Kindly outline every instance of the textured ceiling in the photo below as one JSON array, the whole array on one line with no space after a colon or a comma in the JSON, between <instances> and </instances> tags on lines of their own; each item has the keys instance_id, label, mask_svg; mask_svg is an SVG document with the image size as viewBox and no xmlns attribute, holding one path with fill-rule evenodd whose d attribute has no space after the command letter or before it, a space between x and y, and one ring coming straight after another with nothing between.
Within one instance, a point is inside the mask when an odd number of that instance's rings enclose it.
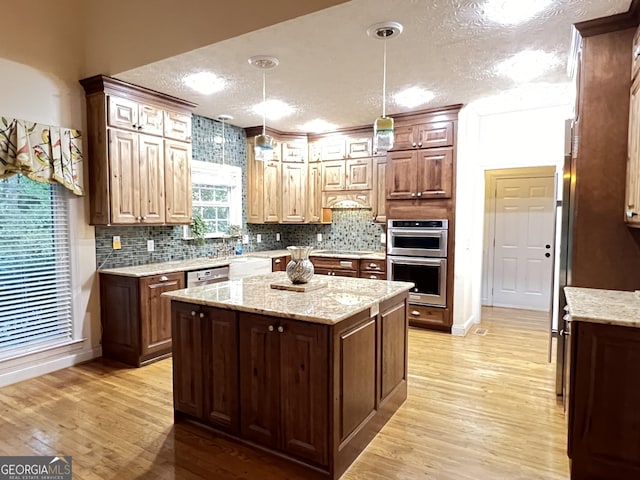
<instances>
[{"instance_id":1,"label":"textured ceiling","mask_svg":"<svg viewBox=\"0 0 640 480\"><path fill-rule=\"evenodd\" d=\"M283 131L299 131L305 122L319 118L335 124L339 128L369 124L381 113L382 67L382 42L366 36L367 26L392 19L403 24L404 30L400 37L387 41L387 111L392 114L411 110L395 104L391 98L394 93L411 86L420 86L436 93L432 100L414 110L475 101L485 112L571 102L566 71L573 23L627 11L631 0L557 0L533 18L518 25L504 26L489 20L483 14L484 1L456 0L353 0L347 3L115 75L123 80L195 102L199 105L195 113L213 118L225 113L233 116L232 124L244 127L260 125L262 118L252 111L252 106L262 100L261 72L248 64L247 59L255 55L273 55L279 58L280 66L267 72L267 98L285 101L295 107L295 113L278 120L267 120L267 125ZM521 51L539 49L556 54L560 60L556 66L529 85L519 86L512 79L494 73L496 64ZM182 79L185 75L204 70L212 71L227 81L227 88L210 95L201 95L184 86ZM224 19L212 19L212 28Z\"/></svg>"}]
</instances>

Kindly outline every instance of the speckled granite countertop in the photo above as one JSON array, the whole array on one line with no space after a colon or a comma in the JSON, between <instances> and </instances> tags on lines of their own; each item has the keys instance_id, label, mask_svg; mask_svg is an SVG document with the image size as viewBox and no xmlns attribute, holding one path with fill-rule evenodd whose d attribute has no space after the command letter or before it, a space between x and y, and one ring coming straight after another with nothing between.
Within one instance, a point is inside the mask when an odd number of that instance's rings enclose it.
<instances>
[{"instance_id":1,"label":"speckled granite countertop","mask_svg":"<svg viewBox=\"0 0 640 480\"><path fill-rule=\"evenodd\" d=\"M205 258L156 263L135 266L104 269L99 271L108 274L135 277L140 277L165 274L183 271L188 271L211 268L229 265L232 259L238 257L231 257L227 258ZM319 250L317 251L312 251L311 255L328 257L373 259L384 260L385 254L381 252L360 252L338 253L335 251ZM284 248L283 250L273 250L247 253L241 257L248 257L267 258L271 259L291 254Z\"/></svg>"},{"instance_id":2,"label":"speckled granite countertop","mask_svg":"<svg viewBox=\"0 0 640 480\"><path fill-rule=\"evenodd\" d=\"M328 286L307 292L298 292L277 290L270 287L270 283L286 281L286 272L274 272L269 274L252 276L242 279L167 292L162 295L174 300L234 310L331 325L339 322L367 309L376 309L379 303L396 295L409 290L414 285L408 282L386 281L343 277L315 276L314 280L326 282Z\"/></svg>"},{"instance_id":3,"label":"speckled granite countertop","mask_svg":"<svg viewBox=\"0 0 640 480\"><path fill-rule=\"evenodd\" d=\"M632 292L573 287L565 287L564 290L572 321L582 321L632 327L640 327L640 296Z\"/></svg>"}]
</instances>

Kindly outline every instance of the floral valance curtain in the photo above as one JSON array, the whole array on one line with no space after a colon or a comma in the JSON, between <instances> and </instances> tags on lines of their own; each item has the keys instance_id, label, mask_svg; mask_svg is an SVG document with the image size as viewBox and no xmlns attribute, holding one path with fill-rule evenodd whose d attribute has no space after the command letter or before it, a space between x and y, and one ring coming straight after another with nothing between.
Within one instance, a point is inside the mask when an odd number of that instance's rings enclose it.
<instances>
[{"instance_id":1,"label":"floral valance curtain","mask_svg":"<svg viewBox=\"0 0 640 480\"><path fill-rule=\"evenodd\" d=\"M17 119L1 117L0 128L0 179L19 173L35 181L43 183L60 183L77 195L83 195L82 148L81 134L78 130L44 125Z\"/></svg>"}]
</instances>

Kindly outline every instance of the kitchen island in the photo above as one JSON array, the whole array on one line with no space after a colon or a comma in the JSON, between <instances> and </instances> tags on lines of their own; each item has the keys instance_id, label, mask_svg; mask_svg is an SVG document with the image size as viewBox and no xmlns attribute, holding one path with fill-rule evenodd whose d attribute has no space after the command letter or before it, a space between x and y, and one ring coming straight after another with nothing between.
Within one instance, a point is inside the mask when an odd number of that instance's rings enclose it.
<instances>
[{"instance_id":1,"label":"kitchen island","mask_svg":"<svg viewBox=\"0 0 640 480\"><path fill-rule=\"evenodd\" d=\"M237 280L164 293L172 302L174 409L176 421L191 420L247 443L303 463L333 479L338 479L405 400L407 395L407 296L412 283L336 277L314 276L306 292L271 289L271 283L287 283L284 271Z\"/></svg>"}]
</instances>

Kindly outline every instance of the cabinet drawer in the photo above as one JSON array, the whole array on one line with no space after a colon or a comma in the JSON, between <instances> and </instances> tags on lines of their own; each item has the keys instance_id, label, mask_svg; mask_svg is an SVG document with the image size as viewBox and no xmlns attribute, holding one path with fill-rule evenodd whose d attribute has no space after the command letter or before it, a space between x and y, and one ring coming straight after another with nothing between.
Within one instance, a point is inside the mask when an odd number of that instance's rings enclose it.
<instances>
[{"instance_id":1,"label":"cabinet drawer","mask_svg":"<svg viewBox=\"0 0 640 480\"><path fill-rule=\"evenodd\" d=\"M379 259L359 259L359 268L361 272L373 273L380 272L385 272L386 266L385 260Z\"/></svg>"},{"instance_id":2,"label":"cabinet drawer","mask_svg":"<svg viewBox=\"0 0 640 480\"><path fill-rule=\"evenodd\" d=\"M450 146L453 145L453 122L449 121L447 122L437 122L418 125L418 142L419 148L426 148Z\"/></svg>"},{"instance_id":3,"label":"cabinet drawer","mask_svg":"<svg viewBox=\"0 0 640 480\"><path fill-rule=\"evenodd\" d=\"M169 273L151 276L142 277L146 285L152 286L162 284L169 284L184 281L186 273L182 272L176 272L172 273Z\"/></svg>"},{"instance_id":4,"label":"cabinet drawer","mask_svg":"<svg viewBox=\"0 0 640 480\"><path fill-rule=\"evenodd\" d=\"M163 110L155 106L144 104L139 104L139 124L136 129L143 133L161 136L163 135Z\"/></svg>"},{"instance_id":5,"label":"cabinet drawer","mask_svg":"<svg viewBox=\"0 0 640 480\"><path fill-rule=\"evenodd\" d=\"M123 128L131 130L136 129L138 122L138 103L127 99L125 99L110 95L108 103L108 110L107 114L109 126L114 127Z\"/></svg>"},{"instance_id":6,"label":"cabinet drawer","mask_svg":"<svg viewBox=\"0 0 640 480\"><path fill-rule=\"evenodd\" d=\"M281 271L286 271L286 267L291 258L290 256L280 256L282 257L273 258L272 261L272 272Z\"/></svg>"},{"instance_id":7,"label":"cabinet drawer","mask_svg":"<svg viewBox=\"0 0 640 480\"><path fill-rule=\"evenodd\" d=\"M386 280L387 276L385 272L377 272L365 271L361 271L359 275L359 278L375 279L382 280Z\"/></svg>"},{"instance_id":8,"label":"cabinet drawer","mask_svg":"<svg viewBox=\"0 0 640 480\"><path fill-rule=\"evenodd\" d=\"M448 324L448 317L446 309L437 308L420 305L409 304L408 309L408 316L410 325L415 326L421 326L444 325Z\"/></svg>"},{"instance_id":9,"label":"cabinet drawer","mask_svg":"<svg viewBox=\"0 0 640 480\"><path fill-rule=\"evenodd\" d=\"M344 270L330 269L321 267L317 268L314 268L315 273L321 275L335 276L348 277L357 278L359 273L355 270Z\"/></svg>"},{"instance_id":10,"label":"cabinet drawer","mask_svg":"<svg viewBox=\"0 0 640 480\"><path fill-rule=\"evenodd\" d=\"M330 269L335 270L353 270L357 272L358 268L358 260L356 259L343 258L327 257L315 257L311 256L310 259L315 267Z\"/></svg>"}]
</instances>

